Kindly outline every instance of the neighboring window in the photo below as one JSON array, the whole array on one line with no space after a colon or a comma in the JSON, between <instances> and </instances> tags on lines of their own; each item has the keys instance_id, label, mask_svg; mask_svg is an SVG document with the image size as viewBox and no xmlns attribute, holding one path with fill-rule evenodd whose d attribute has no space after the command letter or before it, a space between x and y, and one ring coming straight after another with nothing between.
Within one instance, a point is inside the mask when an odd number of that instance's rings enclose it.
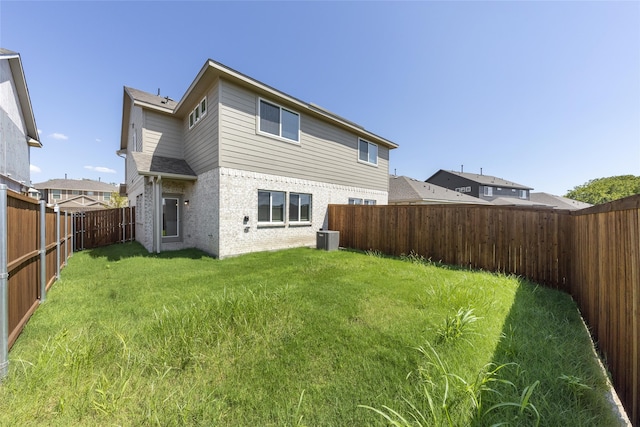
<instances>
[{"instance_id":1,"label":"neighboring window","mask_svg":"<svg viewBox=\"0 0 640 427\"><path fill-rule=\"evenodd\" d=\"M79 195L80 193L80 191L78 190L72 190L72 195Z\"/></svg>"},{"instance_id":2,"label":"neighboring window","mask_svg":"<svg viewBox=\"0 0 640 427\"><path fill-rule=\"evenodd\" d=\"M311 219L311 194L303 194L291 193L289 197L289 221L294 222L309 222Z\"/></svg>"},{"instance_id":3,"label":"neighboring window","mask_svg":"<svg viewBox=\"0 0 640 427\"><path fill-rule=\"evenodd\" d=\"M111 193L105 192L104 191L103 196L104 200L106 201L110 201L111 197Z\"/></svg>"},{"instance_id":4,"label":"neighboring window","mask_svg":"<svg viewBox=\"0 0 640 427\"><path fill-rule=\"evenodd\" d=\"M378 163L378 147L376 144L368 142L364 140L360 139L359 142L359 160L370 164L377 165Z\"/></svg>"},{"instance_id":5,"label":"neighboring window","mask_svg":"<svg viewBox=\"0 0 640 427\"><path fill-rule=\"evenodd\" d=\"M296 113L272 103L261 100L259 102L259 131L297 142L299 141L300 116Z\"/></svg>"},{"instance_id":6,"label":"neighboring window","mask_svg":"<svg viewBox=\"0 0 640 427\"><path fill-rule=\"evenodd\" d=\"M206 114L207 110L207 101L206 96L196 107L189 115L189 130Z\"/></svg>"},{"instance_id":7,"label":"neighboring window","mask_svg":"<svg viewBox=\"0 0 640 427\"><path fill-rule=\"evenodd\" d=\"M493 187L489 186L485 186L484 189L484 195L489 197L493 196Z\"/></svg>"},{"instance_id":8,"label":"neighboring window","mask_svg":"<svg viewBox=\"0 0 640 427\"><path fill-rule=\"evenodd\" d=\"M267 223L284 223L285 207L285 192L266 191L258 190L258 222Z\"/></svg>"},{"instance_id":9,"label":"neighboring window","mask_svg":"<svg viewBox=\"0 0 640 427\"><path fill-rule=\"evenodd\" d=\"M92 191L87 191L87 195L90 196L94 196L94 192Z\"/></svg>"},{"instance_id":10,"label":"neighboring window","mask_svg":"<svg viewBox=\"0 0 640 427\"><path fill-rule=\"evenodd\" d=\"M527 199L527 191L525 190L520 190L519 193L519 198L522 199Z\"/></svg>"},{"instance_id":11,"label":"neighboring window","mask_svg":"<svg viewBox=\"0 0 640 427\"><path fill-rule=\"evenodd\" d=\"M455 191L463 193L471 192L471 187L469 186L465 186L467 187L461 187L455 188Z\"/></svg>"},{"instance_id":12,"label":"neighboring window","mask_svg":"<svg viewBox=\"0 0 640 427\"><path fill-rule=\"evenodd\" d=\"M179 235L178 231L179 217L179 202L178 198L163 198L162 225L162 237L178 237Z\"/></svg>"},{"instance_id":13,"label":"neighboring window","mask_svg":"<svg viewBox=\"0 0 640 427\"><path fill-rule=\"evenodd\" d=\"M365 199L364 202L365 205L376 205L376 200L373 200Z\"/></svg>"},{"instance_id":14,"label":"neighboring window","mask_svg":"<svg viewBox=\"0 0 640 427\"><path fill-rule=\"evenodd\" d=\"M55 200L57 200L61 198L61 190L57 189L54 189L51 191L52 197Z\"/></svg>"},{"instance_id":15,"label":"neighboring window","mask_svg":"<svg viewBox=\"0 0 640 427\"><path fill-rule=\"evenodd\" d=\"M348 204L353 205L359 205L363 204L363 199L357 198L349 198L348 200Z\"/></svg>"}]
</instances>

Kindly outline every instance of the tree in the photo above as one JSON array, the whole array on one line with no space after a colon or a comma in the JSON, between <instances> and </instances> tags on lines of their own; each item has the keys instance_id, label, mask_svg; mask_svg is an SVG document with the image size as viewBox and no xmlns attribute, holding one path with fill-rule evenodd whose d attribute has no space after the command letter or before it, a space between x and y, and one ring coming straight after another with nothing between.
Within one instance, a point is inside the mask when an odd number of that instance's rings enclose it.
<instances>
[{"instance_id":1,"label":"tree","mask_svg":"<svg viewBox=\"0 0 640 427\"><path fill-rule=\"evenodd\" d=\"M628 175L622 175L612 177L593 179L584 184L575 187L565 195L565 197L576 200L592 204L601 204L636 194L640 194L640 176Z\"/></svg>"},{"instance_id":2,"label":"tree","mask_svg":"<svg viewBox=\"0 0 640 427\"><path fill-rule=\"evenodd\" d=\"M128 199L126 196L122 196L117 192L112 192L111 195L109 202L107 205L108 208L118 208L127 207L128 205Z\"/></svg>"}]
</instances>

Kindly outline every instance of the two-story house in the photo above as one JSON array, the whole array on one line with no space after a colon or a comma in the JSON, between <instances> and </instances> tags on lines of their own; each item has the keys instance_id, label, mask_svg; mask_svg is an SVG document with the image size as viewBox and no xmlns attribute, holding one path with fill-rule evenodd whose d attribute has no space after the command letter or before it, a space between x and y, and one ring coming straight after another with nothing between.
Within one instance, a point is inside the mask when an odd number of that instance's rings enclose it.
<instances>
[{"instance_id":1,"label":"two-story house","mask_svg":"<svg viewBox=\"0 0 640 427\"><path fill-rule=\"evenodd\" d=\"M15 52L6 49L0 48L0 184L5 184L9 189L19 193L27 194L30 186L30 147L42 147L39 137L20 55Z\"/></svg>"},{"instance_id":2,"label":"two-story house","mask_svg":"<svg viewBox=\"0 0 640 427\"><path fill-rule=\"evenodd\" d=\"M441 169L426 180L426 182L430 183L471 196L479 198L486 201L518 204L523 200L527 205L530 198L530 192L532 188L493 176L488 175L471 173L459 172Z\"/></svg>"},{"instance_id":3,"label":"two-story house","mask_svg":"<svg viewBox=\"0 0 640 427\"><path fill-rule=\"evenodd\" d=\"M41 193L41 198L51 205L58 205L61 211L81 211L105 209L110 203L113 193L118 193L119 189L116 185L88 179L68 179L53 179L33 185Z\"/></svg>"},{"instance_id":4,"label":"two-story house","mask_svg":"<svg viewBox=\"0 0 640 427\"><path fill-rule=\"evenodd\" d=\"M136 207L136 237L149 251L156 252L191 247L222 257L255 251L314 245L317 231L326 226L327 204L344 204L358 200L381 204L387 204L389 153L396 144L322 108L295 98L212 60L208 59L179 102L127 87L124 91L120 154L126 157L126 188L130 205Z\"/></svg>"}]
</instances>

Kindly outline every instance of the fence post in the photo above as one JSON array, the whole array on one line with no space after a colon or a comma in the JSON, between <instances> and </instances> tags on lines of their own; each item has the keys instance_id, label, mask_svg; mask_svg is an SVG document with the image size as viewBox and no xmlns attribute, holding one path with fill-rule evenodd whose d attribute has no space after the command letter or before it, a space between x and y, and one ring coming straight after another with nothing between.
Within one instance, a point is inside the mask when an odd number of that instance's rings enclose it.
<instances>
[{"instance_id":1,"label":"fence post","mask_svg":"<svg viewBox=\"0 0 640 427\"><path fill-rule=\"evenodd\" d=\"M8 292L7 248L7 188L6 184L0 184L0 279L0 381L8 375L8 346L9 334L8 325L9 321Z\"/></svg>"},{"instance_id":2,"label":"fence post","mask_svg":"<svg viewBox=\"0 0 640 427\"><path fill-rule=\"evenodd\" d=\"M65 235L64 233L65 239L65 266L67 263L67 261L69 257L69 250L68 229L68 212L66 211L63 213L65 214L64 218L65 226Z\"/></svg>"},{"instance_id":3,"label":"fence post","mask_svg":"<svg viewBox=\"0 0 640 427\"><path fill-rule=\"evenodd\" d=\"M60 237L60 213L59 206L56 204L54 207L54 211L56 215L56 280L60 280L60 268L61 260Z\"/></svg>"},{"instance_id":4,"label":"fence post","mask_svg":"<svg viewBox=\"0 0 640 427\"><path fill-rule=\"evenodd\" d=\"M45 230L46 224L46 204L45 200L40 200L40 285L40 289L41 293L40 298L40 303L43 303L46 299L46 234Z\"/></svg>"}]
</instances>

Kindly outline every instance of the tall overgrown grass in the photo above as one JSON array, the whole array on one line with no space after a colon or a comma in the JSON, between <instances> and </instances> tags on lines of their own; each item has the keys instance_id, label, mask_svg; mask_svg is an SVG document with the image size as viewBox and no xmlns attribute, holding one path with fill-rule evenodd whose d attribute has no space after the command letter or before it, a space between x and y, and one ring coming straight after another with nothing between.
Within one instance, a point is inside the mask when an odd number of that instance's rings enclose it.
<instances>
[{"instance_id":1,"label":"tall overgrown grass","mask_svg":"<svg viewBox=\"0 0 640 427\"><path fill-rule=\"evenodd\" d=\"M75 254L11 351L9 375L0 386L0 425L257 425L264 426L335 425L557 425L615 425L615 420L604 397L605 379L591 355L590 341L574 304L567 295L513 278L438 266L416 257L412 262L387 258L378 253L328 252L304 249L255 254L220 261L193 250L149 256L138 244L126 244Z\"/></svg>"}]
</instances>

